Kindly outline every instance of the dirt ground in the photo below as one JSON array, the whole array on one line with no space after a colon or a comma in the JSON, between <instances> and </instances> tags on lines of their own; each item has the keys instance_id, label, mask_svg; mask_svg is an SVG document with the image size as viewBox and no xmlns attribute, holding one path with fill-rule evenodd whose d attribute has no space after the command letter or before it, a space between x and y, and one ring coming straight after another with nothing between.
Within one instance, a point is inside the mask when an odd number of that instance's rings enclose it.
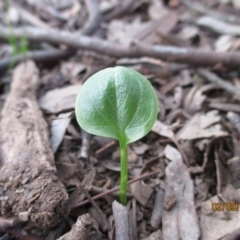
<instances>
[{"instance_id":1,"label":"dirt ground","mask_svg":"<svg viewBox=\"0 0 240 240\"><path fill-rule=\"evenodd\" d=\"M134 240L229 240L240 239L240 70L240 0L123 0L6 0L0 2L0 192L0 240L83 240L87 239ZM76 120L74 109L76 97L84 82L93 74L103 69L114 66L125 66L140 72L150 81L157 95L159 107L158 117L150 132L144 137L128 146L128 177L127 206L122 206L119 202L120 169L120 154L118 140L91 135L80 128Z\"/></svg>"}]
</instances>

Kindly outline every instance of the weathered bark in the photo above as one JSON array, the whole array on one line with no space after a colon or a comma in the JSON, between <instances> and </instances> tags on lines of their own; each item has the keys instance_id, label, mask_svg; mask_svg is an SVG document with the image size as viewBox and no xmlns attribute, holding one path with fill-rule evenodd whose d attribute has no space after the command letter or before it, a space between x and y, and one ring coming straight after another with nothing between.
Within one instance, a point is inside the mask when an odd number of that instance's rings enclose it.
<instances>
[{"instance_id":1,"label":"weathered bark","mask_svg":"<svg viewBox=\"0 0 240 240\"><path fill-rule=\"evenodd\" d=\"M63 185L59 180L56 174L56 169L54 165L54 157L50 146L47 125L37 104L36 97L36 93L39 84L38 73L38 69L31 60L18 66L14 71L10 92L7 98L1 114L0 127L0 147L2 164L0 178L0 215L7 217L18 217L24 215L28 223L40 228L52 227L58 224L64 216L68 214L68 196Z\"/></svg>"}]
</instances>

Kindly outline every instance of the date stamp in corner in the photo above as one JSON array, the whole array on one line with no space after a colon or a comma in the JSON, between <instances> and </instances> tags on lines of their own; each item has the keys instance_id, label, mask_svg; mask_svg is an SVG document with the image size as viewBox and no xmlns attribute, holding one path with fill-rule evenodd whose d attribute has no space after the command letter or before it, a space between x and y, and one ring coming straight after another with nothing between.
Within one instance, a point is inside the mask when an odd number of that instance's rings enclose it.
<instances>
[{"instance_id":1,"label":"date stamp in corner","mask_svg":"<svg viewBox=\"0 0 240 240\"><path fill-rule=\"evenodd\" d=\"M213 202L212 201L211 206L213 212L219 211L217 212L222 211L239 211L240 209L240 203L228 202Z\"/></svg>"}]
</instances>

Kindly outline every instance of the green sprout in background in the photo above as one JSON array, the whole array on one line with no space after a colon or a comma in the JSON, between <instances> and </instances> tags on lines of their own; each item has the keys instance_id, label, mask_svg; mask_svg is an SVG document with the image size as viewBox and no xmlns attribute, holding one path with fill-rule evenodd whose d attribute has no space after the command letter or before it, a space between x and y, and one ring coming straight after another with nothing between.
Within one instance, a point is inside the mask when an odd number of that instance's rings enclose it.
<instances>
[{"instance_id":1,"label":"green sprout in background","mask_svg":"<svg viewBox=\"0 0 240 240\"><path fill-rule=\"evenodd\" d=\"M117 139L120 145L121 165L120 201L125 206L127 202L126 193L127 189L128 171L128 156L127 145L130 143L138 140L147 134L151 129L156 120L158 112L158 101L154 89L148 80L139 73L134 70L124 67L119 66L114 68L108 68L100 71L90 77L83 85L76 99L75 110L77 121L81 128L90 133L95 135Z\"/></svg>"},{"instance_id":2,"label":"green sprout in background","mask_svg":"<svg viewBox=\"0 0 240 240\"><path fill-rule=\"evenodd\" d=\"M11 32L10 37L9 35L8 39L7 39L12 48L12 52L11 54L13 59L9 67L11 69L12 69L15 63L15 57L20 54L22 54L26 55L28 51L27 42L27 38L25 37L21 37L20 40L20 44L18 44L18 42L13 32L13 24L10 19L8 22L8 26ZM9 11L11 7L11 2L10 0L6 0L5 3L6 3L6 7L7 11Z\"/></svg>"}]
</instances>

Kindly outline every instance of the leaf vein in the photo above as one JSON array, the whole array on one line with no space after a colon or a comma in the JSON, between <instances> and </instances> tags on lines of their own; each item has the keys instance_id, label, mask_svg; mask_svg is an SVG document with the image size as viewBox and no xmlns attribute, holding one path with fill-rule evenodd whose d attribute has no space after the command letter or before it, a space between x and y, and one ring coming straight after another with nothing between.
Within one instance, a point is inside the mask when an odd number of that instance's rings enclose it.
<instances>
[{"instance_id":1,"label":"leaf vein","mask_svg":"<svg viewBox=\"0 0 240 240\"><path fill-rule=\"evenodd\" d=\"M139 107L140 100L138 102L138 104L134 113L131 119L128 124L125 128L125 130L126 130L133 120L136 114ZM140 98L141 100L142 94L142 85L138 82L140 81L137 81L139 86L140 86L140 95L139 100Z\"/></svg>"},{"instance_id":2,"label":"leaf vein","mask_svg":"<svg viewBox=\"0 0 240 240\"><path fill-rule=\"evenodd\" d=\"M114 126L109 119L105 117L99 109L97 109L97 108L92 100L92 96L93 88L95 85L96 84L97 84L97 80L95 84L92 85L92 86L90 94L90 100L93 106L94 110L98 112L100 116L108 122L110 126L113 126L111 127L116 128Z\"/></svg>"}]
</instances>

